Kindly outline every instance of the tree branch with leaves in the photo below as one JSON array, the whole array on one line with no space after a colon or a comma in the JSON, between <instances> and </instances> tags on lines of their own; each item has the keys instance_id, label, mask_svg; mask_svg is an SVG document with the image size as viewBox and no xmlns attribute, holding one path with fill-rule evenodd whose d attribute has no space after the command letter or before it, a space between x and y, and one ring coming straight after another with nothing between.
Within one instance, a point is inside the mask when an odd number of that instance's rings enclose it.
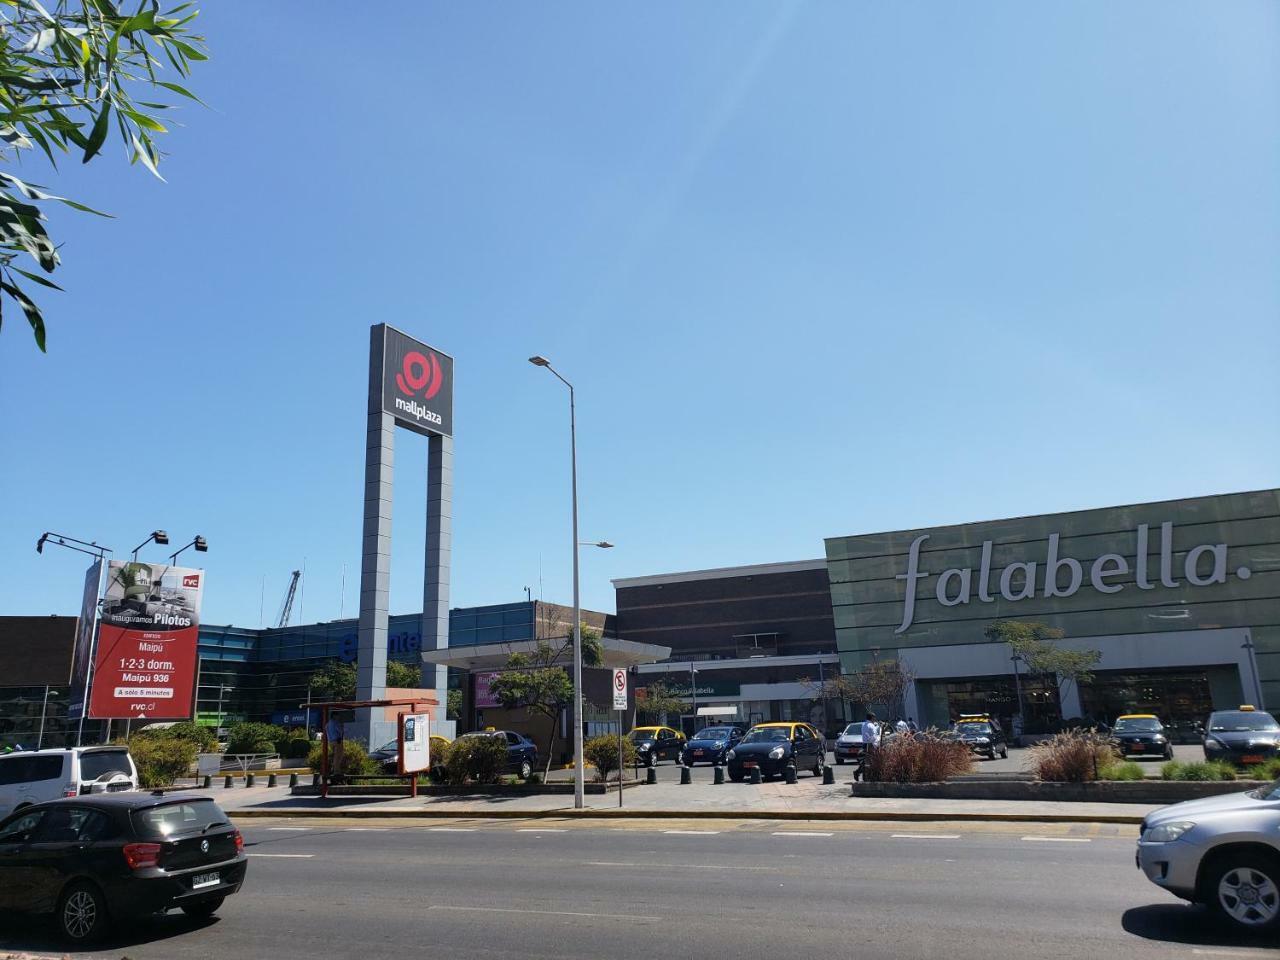
<instances>
[{"instance_id":1,"label":"tree branch with leaves","mask_svg":"<svg viewBox=\"0 0 1280 960\"><path fill-rule=\"evenodd\" d=\"M131 164L139 162L158 178L161 155L154 138L168 129L157 117L174 108L172 95L198 102L196 95L175 80L186 79L194 62L207 60L203 38L189 29L199 12L193 3L183 3L162 14L157 0L140 0L131 13L110 0L61 0L46 7L36 0L0 0L0 163L14 164L27 152L41 151L55 169L60 157L75 154L86 164L99 154L114 129L122 141ZM54 290L62 289L46 277L19 266L27 256L47 275L60 266L60 254L46 227L45 205L52 202L104 216L86 205L47 192L0 169L0 292L22 308L40 351L46 350L46 330L42 309L24 289L20 278ZM165 70L172 70L173 81L160 78Z\"/></svg>"}]
</instances>

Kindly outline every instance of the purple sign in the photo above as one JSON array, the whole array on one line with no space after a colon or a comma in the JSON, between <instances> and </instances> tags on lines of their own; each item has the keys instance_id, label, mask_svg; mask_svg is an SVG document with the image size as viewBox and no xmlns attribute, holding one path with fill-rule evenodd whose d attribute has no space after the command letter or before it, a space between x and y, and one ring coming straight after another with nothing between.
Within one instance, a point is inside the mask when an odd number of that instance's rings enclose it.
<instances>
[{"instance_id":1,"label":"purple sign","mask_svg":"<svg viewBox=\"0 0 1280 960\"><path fill-rule=\"evenodd\" d=\"M490 693L489 685L491 680L501 675L501 671L491 671L474 673L475 693L474 705L478 709L493 708L502 706L501 702Z\"/></svg>"}]
</instances>

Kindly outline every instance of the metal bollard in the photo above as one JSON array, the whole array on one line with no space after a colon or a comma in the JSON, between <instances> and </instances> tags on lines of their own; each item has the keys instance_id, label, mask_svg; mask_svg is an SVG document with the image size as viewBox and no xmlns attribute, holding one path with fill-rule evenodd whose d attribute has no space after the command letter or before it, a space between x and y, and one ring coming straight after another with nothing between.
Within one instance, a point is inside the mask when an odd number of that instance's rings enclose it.
<instances>
[{"instance_id":1,"label":"metal bollard","mask_svg":"<svg viewBox=\"0 0 1280 960\"><path fill-rule=\"evenodd\" d=\"M833 768L829 766L824 766L823 777L823 781L824 785L835 785L835 773Z\"/></svg>"},{"instance_id":2,"label":"metal bollard","mask_svg":"<svg viewBox=\"0 0 1280 960\"><path fill-rule=\"evenodd\" d=\"M750 783L755 784L761 784L763 781L762 775L759 767L753 767L750 772Z\"/></svg>"},{"instance_id":3,"label":"metal bollard","mask_svg":"<svg viewBox=\"0 0 1280 960\"><path fill-rule=\"evenodd\" d=\"M646 771L646 783L652 785L657 783L657 776L656 769L650 766Z\"/></svg>"},{"instance_id":4,"label":"metal bollard","mask_svg":"<svg viewBox=\"0 0 1280 960\"><path fill-rule=\"evenodd\" d=\"M718 765L714 767L713 780L713 784L723 784L725 781L725 772L722 766Z\"/></svg>"},{"instance_id":5,"label":"metal bollard","mask_svg":"<svg viewBox=\"0 0 1280 960\"><path fill-rule=\"evenodd\" d=\"M248 788L255 786L255 775L251 772L246 774L245 781L245 787Z\"/></svg>"},{"instance_id":6,"label":"metal bollard","mask_svg":"<svg viewBox=\"0 0 1280 960\"><path fill-rule=\"evenodd\" d=\"M210 789L211 787L212 779L211 775L204 775L202 783L204 789Z\"/></svg>"},{"instance_id":7,"label":"metal bollard","mask_svg":"<svg viewBox=\"0 0 1280 960\"><path fill-rule=\"evenodd\" d=\"M277 786L277 776L274 772L268 775L268 782L267 784L268 788L273 788Z\"/></svg>"},{"instance_id":8,"label":"metal bollard","mask_svg":"<svg viewBox=\"0 0 1280 960\"><path fill-rule=\"evenodd\" d=\"M224 788L231 788L233 785L233 778L231 775L227 775L224 780Z\"/></svg>"},{"instance_id":9,"label":"metal bollard","mask_svg":"<svg viewBox=\"0 0 1280 960\"><path fill-rule=\"evenodd\" d=\"M784 775L785 782L788 784L795 784L797 781L797 772L795 766L790 765L785 768Z\"/></svg>"},{"instance_id":10,"label":"metal bollard","mask_svg":"<svg viewBox=\"0 0 1280 960\"><path fill-rule=\"evenodd\" d=\"M292 789L298 786L299 779L297 773L291 773L289 780L289 787Z\"/></svg>"},{"instance_id":11,"label":"metal bollard","mask_svg":"<svg viewBox=\"0 0 1280 960\"><path fill-rule=\"evenodd\" d=\"M682 765L680 768L680 784L687 785L692 783L691 772L692 772L690 768Z\"/></svg>"}]
</instances>

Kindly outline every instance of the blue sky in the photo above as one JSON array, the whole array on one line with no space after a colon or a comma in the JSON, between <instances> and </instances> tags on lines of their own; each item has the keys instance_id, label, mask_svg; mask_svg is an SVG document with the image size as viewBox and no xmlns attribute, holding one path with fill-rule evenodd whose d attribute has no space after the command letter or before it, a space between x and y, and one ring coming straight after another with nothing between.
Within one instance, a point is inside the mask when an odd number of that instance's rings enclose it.
<instances>
[{"instance_id":1,"label":"blue sky","mask_svg":"<svg viewBox=\"0 0 1280 960\"><path fill-rule=\"evenodd\" d=\"M558 382L525 359L548 355L578 387L582 536L619 545L583 554L583 604L612 610L611 577L821 556L822 537L1272 486L1280 482L1280 7L1273 2L909 3L413 4L354 13L351 4L211 3L202 18L213 58L192 81L211 109L183 109L160 183L114 154L52 173L30 162L25 175L117 215L112 221L57 211L66 293L45 295L50 353L38 355L20 318L8 310L0 344L0 614L76 613L82 564L76 554L32 550L41 530L54 529L127 551L157 525L176 538L209 537L205 621L254 625L275 618L290 570L306 564L305 619L353 615L358 580L367 327L386 320L457 357L454 605L519 600L526 584L550 600L569 601L567 396ZM399 432L392 611L420 609L426 440Z\"/></svg>"}]
</instances>

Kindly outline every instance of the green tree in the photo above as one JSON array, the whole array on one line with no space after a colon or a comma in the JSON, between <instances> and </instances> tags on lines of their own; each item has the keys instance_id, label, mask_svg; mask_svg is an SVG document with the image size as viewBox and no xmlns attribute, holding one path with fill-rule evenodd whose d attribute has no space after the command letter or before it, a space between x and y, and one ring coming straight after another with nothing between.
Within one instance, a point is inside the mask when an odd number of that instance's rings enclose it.
<instances>
[{"instance_id":1,"label":"green tree","mask_svg":"<svg viewBox=\"0 0 1280 960\"><path fill-rule=\"evenodd\" d=\"M355 701L357 689L357 664L335 660L329 662L312 676L310 683L312 699L318 702ZM420 671L412 664L388 659L386 666L386 683L387 687L419 688L421 679Z\"/></svg>"},{"instance_id":2,"label":"green tree","mask_svg":"<svg viewBox=\"0 0 1280 960\"><path fill-rule=\"evenodd\" d=\"M59 157L74 153L85 164L97 156L114 128L132 164L138 161L157 177L161 155L154 138L168 129L157 117L174 106L173 95L193 100L197 97L175 80L185 80L193 62L206 60L203 38L192 33L189 26L198 14L193 3L184 3L162 14L157 0L139 0L133 13L120 8L114 0L63 0L43 6L36 0L0 0L0 161L12 165L38 149L55 168ZM85 205L54 195L0 170L0 292L22 308L40 351L47 349L44 315L19 278L56 290L61 289L48 278L18 266L26 255L47 275L60 265L59 250L45 227L47 203L56 202L90 213L98 213ZM134 100L135 91L146 99Z\"/></svg>"},{"instance_id":3,"label":"green tree","mask_svg":"<svg viewBox=\"0 0 1280 960\"><path fill-rule=\"evenodd\" d=\"M463 705L463 694L461 690L457 689L450 689L447 693L447 707L446 718L452 720L457 720L460 716Z\"/></svg>"},{"instance_id":4,"label":"green tree","mask_svg":"<svg viewBox=\"0 0 1280 960\"><path fill-rule=\"evenodd\" d=\"M534 651L527 653L518 652L511 654L503 672L490 680L489 692L506 710L521 707L550 720L550 733L546 751L546 772L550 768L561 716L572 703L573 687L567 668L572 666L572 639L554 641L538 640ZM598 631L582 623L582 653L584 666L599 666L603 661L603 649Z\"/></svg>"},{"instance_id":5,"label":"green tree","mask_svg":"<svg viewBox=\"0 0 1280 960\"><path fill-rule=\"evenodd\" d=\"M636 763L636 752L634 742L628 737L621 737L617 734L606 734L590 739L584 743L584 751L586 758L597 769L596 778L602 782L606 781L611 773L618 770L619 752L619 742L621 741L623 767Z\"/></svg>"},{"instance_id":6,"label":"green tree","mask_svg":"<svg viewBox=\"0 0 1280 960\"><path fill-rule=\"evenodd\" d=\"M1060 700L1068 684L1092 681L1092 670L1102 658L1099 650L1075 650L1063 648L1058 644L1065 634L1062 630L1034 621L996 621L985 629L984 634L989 640L1008 644L1015 655L1024 663L1031 674L1058 687Z\"/></svg>"},{"instance_id":7,"label":"green tree","mask_svg":"<svg viewBox=\"0 0 1280 960\"><path fill-rule=\"evenodd\" d=\"M421 688L421 670L413 664L388 659L386 666L386 685L390 687L403 688Z\"/></svg>"},{"instance_id":8,"label":"green tree","mask_svg":"<svg viewBox=\"0 0 1280 960\"><path fill-rule=\"evenodd\" d=\"M637 714L649 722L663 724L668 722L668 714L678 716L690 707L690 702L679 695L664 680L656 680L645 684L643 698L637 690L636 706Z\"/></svg>"},{"instance_id":9,"label":"green tree","mask_svg":"<svg viewBox=\"0 0 1280 960\"><path fill-rule=\"evenodd\" d=\"M847 705L855 704L864 709L881 708L891 715L884 718L902 717L905 711L905 695L914 679L913 673L896 658L883 660L876 659L851 672L828 677L820 683L805 679L801 681L813 691L815 699L836 699Z\"/></svg>"}]
</instances>

